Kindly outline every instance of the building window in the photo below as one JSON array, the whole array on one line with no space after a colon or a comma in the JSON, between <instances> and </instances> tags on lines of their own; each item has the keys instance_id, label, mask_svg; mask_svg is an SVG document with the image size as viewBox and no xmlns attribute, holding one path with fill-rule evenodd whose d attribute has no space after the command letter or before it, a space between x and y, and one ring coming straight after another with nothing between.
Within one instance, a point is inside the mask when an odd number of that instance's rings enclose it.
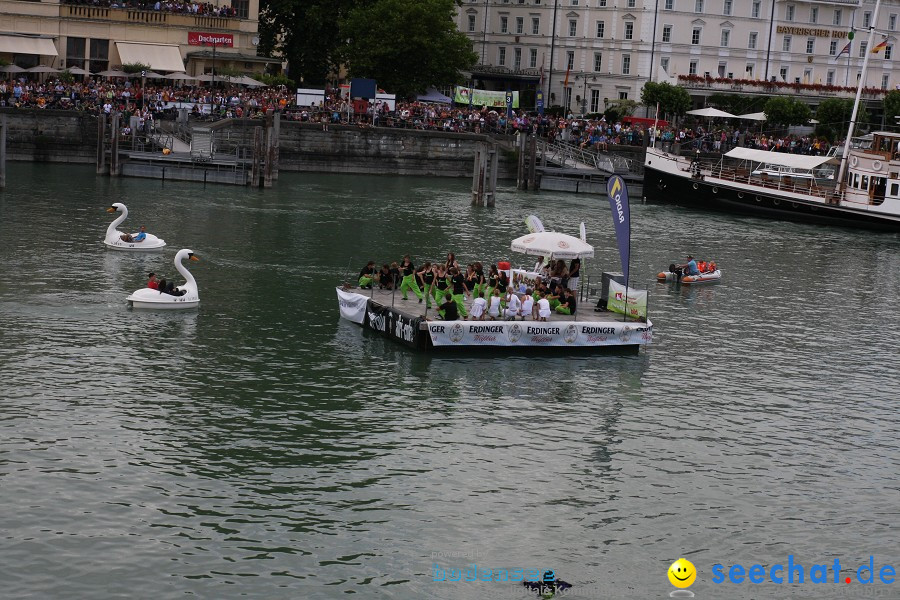
<instances>
[{"instance_id":1,"label":"building window","mask_svg":"<svg viewBox=\"0 0 900 600\"><path fill-rule=\"evenodd\" d=\"M864 58L866 54L867 46L867 42L861 42L859 50L859 58Z\"/></svg>"},{"instance_id":2,"label":"building window","mask_svg":"<svg viewBox=\"0 0 900 600\"><path fill-rule=\"evenodd\" d=\"M827 70L826 81L826 85L831 86L835 85L834 84L835 78L835 70L829 70L828 72Z\"/></svg>"},{"instance_id":3,"label":"building window","mask_svg":"<svg viewBox=\"0 0 900 600\"><path fill-rule=\"evenodd\" d=\"M604 38L605 30L605 22L603 21L597 21L596 26L597 24L597 38Z\"/></svg>"},{"instance_id":4,"label":"building window","mask_svg":"<svg viewBox=\"0 0 900 600\"><path fill-rule=\"evenodd\" d=\"M579 4L579 0L571 0L571 6L578 6Z\"/></svg>"},{"instance_id":5,"label":"building window","mask_svg":"<svg viewBox=\"0 0 900 600\"><path fill-rule=\"evenodd\" d=\"M671 37L672 25L664 25L662 32L662 43L671 43Z\"/></svg>"},{"instance_id":6,"label":"building window","mask_svg":"<svg viewBox=\"0 0 900 600\"><path fill-rule=\"evenodd\" d=\"M813 37L807 39L806 48L806 53L809 54L814 54L815 38L811 38Z\"/></svg>"},{"instance_id":7,"label":"building window","mask_svg":"<svg viewBox=\"0 0 900 600\"><path fill-rule=\"evenodd\" d=\"M689 74L692 75L697 75L698 64L698 60L691 60L689 64Z\"/></svg>"},{"instance_id":8,"label":"building window","mask_svg":"<svg viewBox=\"0 0 900 600\"><path fill-rule=\"evenodd\" d=\"M721 35L720 46L723 47L729 47L730 30L725 29L721 31Z\"/></svg>"},{"instance_id":9,"label":"building window","mask_svg":"<svg viewBox=\"0 0 900 600\"><path fill-rule=\"evenodd\" d=\"M788 21L794 21L795 10L795 6L793 5L787 5L786 7L785 16L785 20Z\"/></svg>"},{"instance_id":10,"label":"building window","mask_svg":"<svg viewBox=\"0 0 900 600\"><path fill-rule=\"evenodd\" d=\"M699 45L700 43L701 28L697 27L693 27L691 45Z\"/></svg>"},{"instance_id":11,"label":"building window","mask_svg":"<svg viewBox=\"0 0 900 600\"><path fill-rule=\"evenodd\" d=\"M882 77L882 81L881 86L882 89L887 89L889 82L890 75L885 73Z\"/></svg>"},{"instance_id":12,"label":"building window","mask_svg":"<svg viewBox=\"0 0 900 600\"><path fill-rule=\"evenodd\" d=\"M503 67L506 63L506 47L499 47L498 61L498 65Z\"/></svg>"},{"instance_id":13,"label":"building window","mask_svg":"<svg viewBox=\"0 0 900 600\"><path fill-rule=\"evenodd\" d=\"M695 13L702 13L703 11L704 0L695 0Z\"/></svg>"},{"instance_id":14,"label":"building window","mask_svg":"<svg viewBox=\"0 0 900 600\"><path fill-rule=\"evenodd\" d=\"M537 49L533 48L529 50L529 68L537 68Z\"/></svg>"},{"instance_id":15,"label":"building window","mask_svg":"<svg viewBox=\"0 0 900 600\"><path fill-rule=\"evenodd\" d=\"M600 72L602 65L602 53L594 53L594 69L593 67L594 72Z\"/></svg>"},{"instance_id":16,"label":"building window","mask_svg":"<svg viewBox=\"0 0 900 600\"><path fill-rule=\"evenodd\" d=\"M516 17L516 34L523 34L524 30L524 18L522 17Z\"/></svg>"},{"instance_id":17,"label":"building window","mask_svg":"<svg viewBox=\"0 0 900 600\"><path fill-rule=\"evenodd\" d=\"M889 17L889 30L893 31L897 29L896 28L897 14L891 14Z\"/></svg>"},{"instance_id":18,"label":"building window","mask_svg":"<svg viewBox=\"0 0 900 600\"><path fill-rule=\"evenodd\" d=\"M599 108L600 90L596 89L591 89L590 112L595 113L599 113Z\"/></svg>"},{"instance_id":19,"label":"building window","mask_svg":"<svg viewBox=\"0 0 900 600\"><path fill-rule=\"evenodd\" d=\"M841 9L835 9L833 12L833 25L841 25L842 16L842 12Z\"/></svg>"},{"instance_id":20,"label":"building window","mask_svg":"<svg viewBox=\"0 0 900 600\"><path fill-rule=\"evenodd\" d=\"M501 16L500 21L500 33L507 33L508 31L508 17L506 16Z\"/></svg>"},{"instance_id":21,"label":"building window","mask_svg":"<svg viewBox=\"0 0 900 600\"><path fill-rule=\"evenodd\" d=\"M732 13L732 4L733 4L732 0L724 0L723 9L723 15L730 16Z\"/></svg>"},{"instance_id":22,"label":"building window","mask_svg":"<svg viewBox=\"0 0 900 600\"><path fill-rule=\"evenodd\" d=\"M757 0L752 3L751 12L751 17L754 18L759 18L760 16L760 1Z\"/></svg>"},{"instance_id":23,"label":"building window","mask_svg":"<svg viewBox=\"0 0 900 600\"><path fill-rule=\"evenodd\" d=\"M754 65L755 67L754 63L747 63L745 69L746 77L750 79L754 78L753 77Z\"/></svg>"},{"instance_id":24,"label":"building window","mask_svg":"<svg viewBox=\"0 0 900 600\"><path fill-rule=\"evenodd\" d=\"M813 73L811 69L806 69L804 72L804 83L812 83L813 75Z\"/></svg>"},{"instance_id":25,"label":"building window","mask_svg":"<svg viewBox=\"0 0 900 600\"><path fill-rule=\"evenodd\" d=\"M788 68L786 67L781 67L779 73L780 76L783 81L787 81L788 75Z\"/></svg>"},{"instance_id":26,"label":"building window","mask_svg":"<svg viewBox=\"0 0 900 600\"><path fill-rule=\"evenodd\" d=\"M667 75L669 70L670 58L669 57L662 57L660 63L660 65L663 71L664 71Z\"/></svg>"},{"instance_id":27,"label":"building window","mask_svg":"<svg viewBox=\"0 0 900 600\"><path fill-rule=\"evenodd\" d=\"M598 6L601 7L606 7L607 5L607 0L599 0L598 2Z\"/></svg>"},{"instance_id":28,"label":"building window","mask_svg":"<svg viewBox=\"0 0 900 600\"><path fill-rule=\"evenodd\" d=\"M885 51L884 58L886 60L890 60L892 57L892 45L889 45L885 47Z\"/></svg>"},{"instance_id":29,"label":"building window","mask_svg":"<svg viewBox=\"0 0 900 600\"><path fill-rule=\"evenodd\" d=\"M570 70L574 68L574 51L568 51L567 54L567 59L566 63L567 65L567 69Z\"/></svg>"},{"instance_id":30,"label":"building window","mask_svg":"<svg viewBox=\"0 0 900 600\"><path fill-rule=\"evenodd\" d=\"M473 32L475 31L476 23L476 16L474 15L468 15L468 30L469 32Z\"/></svg>"},{"instance_id":31,"label":"building window","mask_svg":"<svg viewBox=\"0 0 900 600\"><path fill-rule=\"evenodd\" d=\"M577 34L577 21L575 20L570 20L569 23L569 36L574 38Z\"/></svg>"},{"instance_id":32,"label":"building window","mask_svg":"<svg viewBox=\"0 0 900 600\"><path fill-rule=\"evenodd\" d=\"M626 91L620 91L618 92L619 100L627 100L628 98L628 92Z\"/></svg>"},{"instance_id":33,"label":"building window","mask_svg":"<svg viewBox=\"0 0 900 600\"><path fill-rule=\"evenodd\" d=\"M726 72L727 68L727 63L723 61L720 61L718 65L718 77L725 77Z\"/></svg>"},{"instance_id":34,"label":"building window","mask_svg":"<svg viewBox=\"0 0 900 600\"><path fill-rule=\"evenodd\" d=\"M105 39L90 39L90 65L89 70L93 72L99 72L108 69L109 63L109 40Z\"/></svg>"},{"instance_id":35,"label":"building window","mask_svg":"<svg viewBox=\"0 0 900 600\"><path fill-rule=\"evenodd\" d=\"M632 40L633 38L634 26L634 22L626 22L625 27L624 36L625 40Z\"/></svg>"},{"instance_id":36,"label":"building window","mask_svg":"<svg viewBox=\"0 0 900 600\"><path fill-rule=\"evenodd\" d=\"M517 70L521 69L522 49L517 47L518 48L514 48L514 69Z\"/></svg>"},{"instance_id":37,"label":"building window","mask_svg":"<svg viewBox=\"0 0 900 600\"><path fill-rule=\"evenodd\" d=\"M791 36L785 35L783 41L783 51L788 52L790 52L791 46Z\"/></svg>"},{"instance_id":38,"label":"building window","mask_svg":"<svg viewBox=\"0 0 900 600\"><path fill-rule=\"evenodd\" d=\"M249 14L249 0L232 0L231 5L237 18L247 19Z\"/></svg>"},{"instance_id":39,"label":"building window","mask_svg":"<svg viewBox=\"0 0 900 600\"><path fill-rule=\"evenodd\" d=\"M664 9L665 10L674 10L674 0L665 0Z\"/></svg>"},{"instance_id":40,"label":"building window","mask_svg":"<svg viewBox=\"0 0 900 600\"><path fill-rule=\"evenodd\" d=\"M84 68L86 44L86 38L68 37L66 41L66 68L75 67Z\"/></svg>"},{"instance_id":41,"label":"building window","mask_svg":"<svg viewBox=\"0 0 900 600\"><path fill-rule=\"evenodd\" d=\"M622 56L622 75L626 75L630 74L630 70L631 58L627 53Z\"/></svg>"},{"instance_id":42,"label":"building window","mask_svg":"<svg viewBox=\"0 0 900 600\"><path fill-rule=\"evenodd\" d=\"M868 29L870 27L871 23L871 17L872 13L867 11L863 13L863 27L864 29Z\"/></svg>"},{"instance_id":43,"label":"building window","mask_svg":"<svg viewBox=\"0 0 900 600\"><path fill-rule=\"evenodd\" d=\"M818 7L811 7L810 10L810 23L815 24L817 23L818 19Z\"/></svg>"},{"instance_id":44,"label":"building window","mask_svg":"<svg viewBox=\"0 0 900 600\"><path fill-rule=\"evenodd\" d=\"M750 32L748 42L748 49L756 49L757 47L758 36L758 32Z\"/></svg>"},{"instance_id":45,"label":"building window","mask_svg":"<svg viewBox=\"0 0 900 600\"><path fill-rule=\"evenodd\" d=\"M540 19L536 17L532 17L532 34L535 35L539 35L540 31Z\"/></svg>"},{"instance_id":46,"label":"building window","mask_svg":"<svg viewBox=\"0 0 900 600\"><path fill-rule=\"evenodd\" d=\"M627 8L635 8L636 6L636 0L627 0Z\"/></svg>"}]
</instances>

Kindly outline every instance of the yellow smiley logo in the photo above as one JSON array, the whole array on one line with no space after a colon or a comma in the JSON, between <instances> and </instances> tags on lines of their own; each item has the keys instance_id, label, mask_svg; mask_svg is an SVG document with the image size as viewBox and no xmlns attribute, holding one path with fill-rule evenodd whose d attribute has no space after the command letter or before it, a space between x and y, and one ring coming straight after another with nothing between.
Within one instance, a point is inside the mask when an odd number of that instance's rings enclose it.
<instances>
[{"instance_id":1,"label":"yellow smiley logo","mask_svg":"<svg viewBox=\"0 0 900 600\"><path fill-rule=\"evenodd\" d=\"M689 561L683 558L680 558L672 564L667 571L668 577L672 585L678 588L687 588L695 581L697 573L695 566Z\"/></svg>"}]
</instances>

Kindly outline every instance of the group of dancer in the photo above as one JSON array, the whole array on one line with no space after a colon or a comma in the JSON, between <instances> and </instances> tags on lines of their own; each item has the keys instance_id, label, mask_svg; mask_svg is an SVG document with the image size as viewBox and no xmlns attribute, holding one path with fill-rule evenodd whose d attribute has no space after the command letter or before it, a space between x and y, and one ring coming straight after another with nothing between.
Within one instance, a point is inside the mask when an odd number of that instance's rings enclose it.
<instances>
[{"instance_id":1,"label":"group of dancer","mask_svg":"<svg viewBox=\"0 0 900 600\"><path fill-rule=\"evenodd\" d=\"M408 300L410 291L430 309L433 301L441 318L445 320L512 320L529 318L536 321L547 321L553 312L566 315L575 315L577 303L576 292L581 262L576 258L568 268L562 260L549 262L546 266L542 258L534 269L542 274L531 280L516 274L510 280L510 272L491 263L486 272L481 262L469 263L463 271L452 252L443 263L426 262L417 269L408 254L398 263L385 264L379 269L374 261L369 261L360 272L358 281L360 289L372 289L375 285L384 290L400 290L403 300ZM472 299L471 312L467 310L465 301L467 297Z\"/></svg>"}]
</instances>

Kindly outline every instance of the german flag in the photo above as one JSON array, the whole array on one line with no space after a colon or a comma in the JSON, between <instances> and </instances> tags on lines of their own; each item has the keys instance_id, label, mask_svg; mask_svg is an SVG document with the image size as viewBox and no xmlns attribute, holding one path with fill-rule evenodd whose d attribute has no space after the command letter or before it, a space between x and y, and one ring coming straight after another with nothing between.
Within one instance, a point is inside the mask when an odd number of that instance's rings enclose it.
<instances>
[{"instance_id":1,"label":"german flag","mask_svg":"<svg viewBox=\"0 0 900 600\"><path fill-rule=\"evenodd\" d=\"M881 42L872 48L871 53L876 54L880 53L879 52L887 47L887 37L884 37Z\"/></svg>"}]
</instances>

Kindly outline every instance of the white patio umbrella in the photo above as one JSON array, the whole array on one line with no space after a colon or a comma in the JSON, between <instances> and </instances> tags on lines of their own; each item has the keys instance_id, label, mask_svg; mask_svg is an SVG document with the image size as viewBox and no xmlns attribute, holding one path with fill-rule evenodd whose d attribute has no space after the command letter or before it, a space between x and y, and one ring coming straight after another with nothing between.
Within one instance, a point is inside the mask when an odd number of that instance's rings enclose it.
<instances>
[{"instance_id":1,"label":"white patio umbrella","mask_svg":"<svg viewBox=\"0 0 900 600\"><path fill-rule=\"evenodd\" d=\"M749 113L737 116L737 118L747 120L764 121L766 120L766 116L764 112L757 112L755 113Z\"/></svg>"},{"instance_id":2,"label":"white patio umbrella","mask_svg":"<svg viewBox=\"0 0 900 600\"><path fill-rule=\"evenodd\" d=\"M8 73L21 73L27 70L14 64L0 67L0 71Z\"/></svg>"},{"instance_id":3,"label":"white patio umbrella","mask_svg":"<svg viewBox=\"0 0 900 600\"><path fill-rule=\"evenodd\" d=\"M27 72L32 73L58 73L62 71L48 66L40 65L39 66L33 67L26 70Z\"/></svg>"},{"instance_id":4,"label":"white patio umbrella","mask_svg":"<svg viewBox=\"0 0 900 600\"><path fill-rule=\"evenodd\" d=\"M237 78L232 82L237 84L244 85L250 87L263 87L267 85L260 81L254 79L248 76L244 75Z\"/></svg>"},{"instance_id":5,"label":"white patio umbrella","mask_svg":"<svg viewBox=\"0 0 900 600\"><path fill-rule=\"evenodd\" d=\"M543 231L545 232L530 233L515 239L511 244L511 250L534 256L549 256L559 259L590 258L594 257L594 247L575 237L561 233Z\"/></svg>"},{"instance_id":6,"label":"white patio umbrella","mask_svg":"<svg viewBox=\"0 0 900 600\"><path fill-rule=\"evenodd\" d=\"M710 107L706 107L706 108L688 111L687 114L696 116L712 118L736 118L733 114Z\"/></svg>"},{"instance_id":7,"label":"white patio umbrella","mask_svg":"<svg viewBox=\"0 0 900 600\"><path fill-rule=\"evenodd\" d=\"M175 80L190 81L195 81L199 78L192 76L190 76L184 73L171 73L163 77L170 79Z\"/></svg>"},{"instance_id":8,"label":"white patio umbrella","mask_svg":"<svg viewBox=\"0 0 900 600\"><path fill-rule=\"evenodd\" d=\"M77 75L89 75L92 74L88 71L82 68L78 67L71 67L67 69L66 69L70 74Z\"/></svg>"},{"instance_id":9,"label":"white patio umbrella","mask_svg":"<svg viewBox=\"0 0 900 600\"><path fill-rule=\"evenodd\" d=\"M154 71L145 71L143 75L139 72L135 73L130 76L134 77L138 77L136 78L144 77L148 79L159 79L167 77L162 74L158 73Z\"/></svg>"},{"instance_id":10,"label":"white patio umbrella","mask_svg":"<svg viewBox=\"0 0 900 600\"><path fill-rule=\"evenodd\" d=\"M129 74L123 71L119 70L105 70L98 73L97 74L104 77L125 77L125 78L129 77Z\"/></svg>"}]
</instances>

